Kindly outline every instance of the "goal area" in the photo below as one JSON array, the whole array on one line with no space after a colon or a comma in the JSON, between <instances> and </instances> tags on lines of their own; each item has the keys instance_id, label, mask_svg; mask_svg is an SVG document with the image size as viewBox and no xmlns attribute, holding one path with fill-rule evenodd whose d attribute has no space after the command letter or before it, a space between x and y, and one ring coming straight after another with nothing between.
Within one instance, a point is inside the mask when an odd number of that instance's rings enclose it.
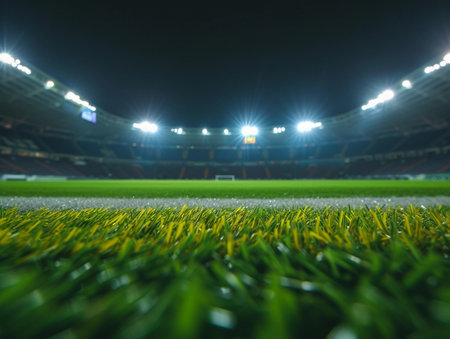
<instances>
[{"instance_id":1,"label":"goal area","mask_svg":"<svg viewBox=\"0 0 450 339\"><path fill-rule=\"evenodd\" d=\"M216 175L215 177L215 181L235 181L235 175Z\"/></svg>"}]
</instances>

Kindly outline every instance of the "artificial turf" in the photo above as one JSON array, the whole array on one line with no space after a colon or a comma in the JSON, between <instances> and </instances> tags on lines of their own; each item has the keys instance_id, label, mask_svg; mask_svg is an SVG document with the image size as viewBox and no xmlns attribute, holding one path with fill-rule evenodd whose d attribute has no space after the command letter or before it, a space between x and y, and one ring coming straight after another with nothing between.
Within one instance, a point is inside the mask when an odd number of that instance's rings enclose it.
<instances>
[{"instance_id":1,"label":"artificial turf","mask_svg":"<svg viewBox=\"0 0 450 339\"><path fill-rule=\"evenodd\" d=\"M385 196L427 196L450 195L450 181L399 181L377 180L302 180L246 181L231 181L170 180L72 180L74 181L51 182L0 182L0 196L44 196L77 197L137 197L141 198L174 197L193 197L240 198L284 198L307 197L327 197L370 196L374 197Z\"/></svg>"},{"instance_id":2,"label":"artificial turf","mask_svg":"<svg viewBox=\"0 0 450 339\"><path fill-rule=\"evenodd\" d=\"M106 210L102 209L51 211L46 209L24 212L14 209L0 210L0 337L106 338L223 338L227 337L248 338L377 338L446 338L450 332L450 268L448 257L450 210L446 207L424 209L412 207L408 208L313 209L307 208L282 210L239 208L235 210L194 208Z\"/></svg>"},{"instance_id":3,"label":"artificial turf","mask_svg":"<svg viewBox=\"0 0 450 339\"><path fill-rule=\"evenodd\" d=\"M46 337L65 338L108 337L138 338L153 337L176 338L214 337L285 338L293 337L342 338L446 337L450 331L449 207L423 208L370 208L316 209L306 207L298 209L240 208L236 210L193 208L107 210L103 209L52 211L44 209L26 212L15 209L0 210L0 337ZM430 196L450 194L450 183L445 181L252 181L218 182L210 181L84 180L61 182L0 182L0 196L138 197L236 197L247 198L377 196Z\"/></svg>"}]
</instances>

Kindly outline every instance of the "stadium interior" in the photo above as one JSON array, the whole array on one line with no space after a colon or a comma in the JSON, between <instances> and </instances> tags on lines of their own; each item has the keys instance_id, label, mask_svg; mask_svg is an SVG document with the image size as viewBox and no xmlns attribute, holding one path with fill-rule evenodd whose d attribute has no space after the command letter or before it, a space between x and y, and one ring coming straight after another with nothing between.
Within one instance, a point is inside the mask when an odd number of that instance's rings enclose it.
<instances>
[{"instance_id":1,"label":"stadium interior","mask_svg":"<svg viewBox=\"0 0 450 339\"><path fill-rule=\"evenodd\" d=\"M304 179L345 178L392 178L405 179L420 175L447 176L450 172L450 133L449 122L450 66L450 54L435 59L402 78L392 87L362 106L316 123L304 122L297 125L260 126L256 129L233 126L213 129L157 125L147 122L139 124L114 115L94 106L74 93L69 88L38 69L3 53L0 60L0 174L16 175L16 179L32 175L43 176L59 176L68 178L167 179L213 179L218 175L232 175L240 179Z\"/></svg>"}]
</instances>

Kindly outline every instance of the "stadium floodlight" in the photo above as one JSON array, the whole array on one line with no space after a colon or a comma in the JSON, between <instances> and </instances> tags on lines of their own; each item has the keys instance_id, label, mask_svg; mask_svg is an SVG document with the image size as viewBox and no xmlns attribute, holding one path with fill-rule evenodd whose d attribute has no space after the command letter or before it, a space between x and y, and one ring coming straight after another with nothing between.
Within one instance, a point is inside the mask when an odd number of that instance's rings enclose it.
<instances>
[{"instance_id":1,"label":"stadium floodlight","mask_svg":"<svg viewBox=\"0 0 450 339\"><path fill-rule=\"evenodd\" d=\"M19 70L28 75L29 75L32 73L30 69L27 67L23 65L21 65L21 61L18 59L14 59L10 54L6 53L0 53L0 61L3 63L8 64L14 68L15 68Z\"/></svg>"},{"instance_id":2,"label":"stadium floodlight","mask_svg":"<svg viewBox=\"0 0 450 339\"><path fill-rule=\"evenodd\" d=\"M148 122L149 121L144 121L140 123L133 123L133 127L141 130L144 132L152 133L156 133L158 129L158 127L156 124Z\"/></svg>"},{"instance_id":3,"label":"stadium floodlight","mask_svg":"<svg viewBox=\"0 0 450 339\"><path fill-rule=\"evenodd\" d=\"M381 95L379 97L382 102L390 100L394 98L395 94L392 90L388 89L381 93Z\"/></svg>"},{"instance_id":4,"label":"stadium floodlight","mask_svg":"<svg viewBox=\"0 0 450 339\"><path fill-rule=\"evenodd\" d=\"M209 133L207 129L205 128L202 129L202 134L205 135L209 135Z\"/></svg>"},{"instance_id":5,"label":"stadium floodlight","mask_svg":"<svg viewBox=\"0 0 450 339\"><path fill-rule=\"evenodd\" d=\"M50 80L46 82L45 87L47 89L53 88L55 84L54 83L52 80Z\"/></svg>"},{"instance_id":6,"label":"stadium floodlight","mask_svg":"<svg viewBox=\"0 0 450 339\"><path fill-rule=\"evenodd\" d=\"M277 134L285 132L285 127L274 127L273 129L273 133L276 134Z\"/></svg>"},{"instance_id":7,"label":"stadium floodlight","mask_svg":"<svg viewBox=\"0 0 450 339\"><path fill-rule=\"evenodd\" d=\"M92 111L96 111L96 107L93 106L89 104L89 102L85 100L82 100L79 95L77 95L74 93L70 91L66 93L65 98L67 100L69 100L80 105L89 109Z\"/></svg>"},{"instance_id":8,"label":"stadium floodlight","mask_svg":"<svg viewBox=\"0 0 450 339\"><path fill-rule=\"evenodd\" d=\"M369 100L369 102L361 107L363 111L364 110L368 110L367 109L376 107L378 104L383 103L390 100L394 98L395 94L395 92L390 89L388 89L379 94L377 98Z\"/></svg>"},{"instance_id":9,"label":"stadium floodlight","mask_svg":"<svg viewBox=\"0 0 450 339\"><path fill-rule=\"evenodd\" d=\"M184 132L182 128L173 128L175 129L171 129L171 131L179 135L185 134L184 133Z\"/></svg>"},{"instance_id":10,"label":"stadium floodlight","mask_svg":"<svg viewBox=\"0 0 450 339\"><path fill-rule=\"evenodd\" d=\"M297 130L301 133L309 132L315 128L318 128L322 126L322 123L320 122L304 121L297 123Z\"/></svg>"},{"instance_id":11,"label":"stadium floodlight","mask_svg":"<svg viewBox=\"0 0 450 339\"><path fill-rule=\"evenodd\" d=\"M425 67L424 72L427 74L431 73L438 70L442 67L444 67L448 64L450 64L450 53L447 53L440 62L435 64L434 65Z\"/></svg>"},{"instance_id":12,"label":"stadium floodlight","mask_svg":"<svg viewBox=\"0 0 450 339\"><path fill-rule=\"evenodd\" d=\"M405 88L410 89L412 88L412 84L410 80L405 80L402 82L402 86Z\"/></svg>"},{"instance_id":13,"label":"stadium floodlight","mask_svg":"<svg viewBox=\"0 0 450 339\"><path fill-rule=\"evenodd\" d=\"M223 135L230 135L230 131L228 129L224 129L223 133L225 134Z\"/></svg>"},{"instance_id":14,"label":"stadium floodlight","mask_svg":"<svg viewBox=\"0 0 450 339\"><path fill-rule=\"evenodd\" d=\"M258 128L254 126L245 126L241 128L241 133L244 137L251 136L256 136L258 133Z\"/></svg>"},{"instance_id":15,"label":"stadium floodlight","mask_svg":"<svg viewBox=\"0 0 450 339\"><path fill-rule=\"evenodd\" d=\"M21 65L17 65L17 69L18 69L23 72L27 74L28 75L32 74L31 73L31 71L28 67Z\"/></svg>"},{"instance_id":16,"label":"stadium floodlight","mask_svg":"<svg viewBox=\"0 0 450 339\"><path fill-rule=\"evenodd\" d=\"M15 60L10 54L6 53L0 53L0 60L1 62L6 64L13 65L15 62Z\"/></svg>"},{"instance_id":17,"label":"stadium floodlight","mask_svg":"<svg viewBox=\"0 0 450 339\"><path fill-rule=\"evenodd\" d=\"M448 53L443 57L443 61L444 61L448 64L450 64L450 53Z\"/></svg>"}]
</instances>

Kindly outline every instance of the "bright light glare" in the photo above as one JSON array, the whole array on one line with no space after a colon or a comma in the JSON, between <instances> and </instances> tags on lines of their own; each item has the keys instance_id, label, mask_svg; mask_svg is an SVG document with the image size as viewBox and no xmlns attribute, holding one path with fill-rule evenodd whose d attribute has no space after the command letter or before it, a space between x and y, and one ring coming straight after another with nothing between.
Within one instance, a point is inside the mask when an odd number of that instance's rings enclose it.
<instances>
[{"instance_id":1,"label":"bright light glare","mask_svg":"<svg viewBox=\"0 0 450 339\"><path fill-rule=\"evenodd\" d=\"M244 136L256 136L258 133L258 128L254 126L243 126L241 130L241 134Z\"/></svg>"},{"instance_id":2,"label":"bright light glare","mask_svg":"<svg viewBox=\"0 0 450 339\"><path fill-rule=\"evenodd\" d=\"M274 127L273 129L273 133L276 134L277 134L285 132L285 127Z\"/></svg>"},{"instance_id":3,"label":"bright light glare","mask_svg":"<svg viewBox=\"0 0 450 339\"><path fill-rule=\"evenodd\" d=\"M90 105L88 101L80 99L80 96L70 91L65 95L65 99L68 100L72 101L91 110L92 111L96 111L96 107Z\"/></svg>"},{"instance_id":4,"label":"bright light glare","mask_svg":"<svg viewBox=\"0 0 450 339\"><path fill-rule=\"evenodd\" d=\"M171 129L171 131L179 135L184 134L184 132L182 128L174 128L176 129Z\"/></svg>"},{"instance_id":5,"label":"bright light glare","mask_svg":"<svg viewBox=\"0 0 450 339\"><path fill-rule=\"evenodd\" d=\"M46 82L45 87L45 88L49 89L53 87L55 86L53 85L55 85L53 81L50 80Z\"/></svg>"},{"instance_id":6,"label":"bright light glare","mask_svg":"<svg viewBox=\"0 0 450 339\"><path fill-rule=\"evenodd\" d=\"M158 128L158 127L156 124L148 122L149 121L144 121L140 123L133 123L133 127L141 130L144 132L154 133L157 132Z\"/></svg>"},{"instance_id":7,"label":"bright light glare","mask_svg":"<svg viewBox=\"0 0 450 339\"><path fill-rule=\"evenodd\" d=\"M297 130L301 133L308 132L315 128L321 127L322 125L322 123L321 122L303 121L304 122L299 122L297 125Z\"/></svg>"},{"instance_id":8,"label":"bright light glare","mask_svg":"<svg viewBox=\"0 0 450 339\"><path fill-rule=\"evenodd\" d=\"M207 129L205 128L203 129L202 130L202 134L204 135L208 135L209 133Z\"/></svg>"},{"instance_id":9,"label":"bright light glare","mask_svg":"<svg viewBox=\"0 0 450 339\"><path fill-rule=\"evenodd\" d=\"M450 64L450 53L447 53L440 62L435 64L432 66L427 66L424 70L425 73L428 74L438 70L442 67L444 67L448 64Z\"/></svg>"},{"instance_id":10,"label":"bright light glare","mask_svg":"<svg viewBox=\"0 0 450 339\"><path fill-rule=\"evenodd\" d=\"M404 80L402 83L402 85L403 87L408 89L412 88L412 84L410 80Z\"/></svg>"},{"instance_id":11,"label":"bright light glare","mask_svg":"<svg viewBox=\"0 0 450 339\"><path fill-rule=\"evenodd\" d=\"M0 61L4 63L12 65L15 61L15 60L10 54L6 53L1 53L0 56Z\"/></svg>"},{"instance_id":12,"label":"bright light glare","mask_svg":"<svg viewBox=\"0 0 450 339\"><path fill-rule=\"evenodd\" d=\"M22 62L18 59L14 59L10 54L6 53L0 53L0 61L13 67L16 68L26 74L29 75L32 73L30 69L29 68L25 66L20 64Z\"/></svg>"},{"instance_id":13,"label":"bright light glare","mask_svg":"<svg viewBox=\"0 0 450 339\"><path fill-rule=\"evenodd\" d=\"M387 90L382 93L381 94L379 97L382 101L385 101L393 99L395 94L394 93L392 90Z\"/></svg>"},{"instance_id":14,"label":"bright light glare","mask_svg":"<svg viewBox=\"0 0 450 339\"><path fill-rule=\"evenodd\" d=\"M228 129L224 129L223 133L225 134L223 135L230 135L230 131Z\"/></svg>"},{"instance_id":15,"label":"bright light glare","mask_svg":"<svg viewBox=\"0 0 450 339\"><path fill-rule=\"evenodd\" d=\"M27 67L22 65L18 65L17 68L18 69L23 72L27 74L28 75L29 75L31 74L31 70Z\"/></svg>"},{"instance_id":16,"label":"bright light glare","mask_svg":"<svg viewBox=\"0 0 450 339\"><path fill-rule=\"evenodd\" d=\"M386 90L380 94L378 96L376 99L371 99L367 104L362 106L362 110L366 110L370 108L374 108L377 105L386 101L393 99L395 95L394 91L393 91L389 89Z\"/></svg>"},{"instance_id":17,"label":"bright light glare","mask_svg":"<svg viewBox=\"0 0 450 339\"><path fill-rule=\"evenodd\" d=\"M450 64L450 53L449 53L445 55L443 59L443 61L444 61L448 64Z\"/></svg>"}]
</instances>

